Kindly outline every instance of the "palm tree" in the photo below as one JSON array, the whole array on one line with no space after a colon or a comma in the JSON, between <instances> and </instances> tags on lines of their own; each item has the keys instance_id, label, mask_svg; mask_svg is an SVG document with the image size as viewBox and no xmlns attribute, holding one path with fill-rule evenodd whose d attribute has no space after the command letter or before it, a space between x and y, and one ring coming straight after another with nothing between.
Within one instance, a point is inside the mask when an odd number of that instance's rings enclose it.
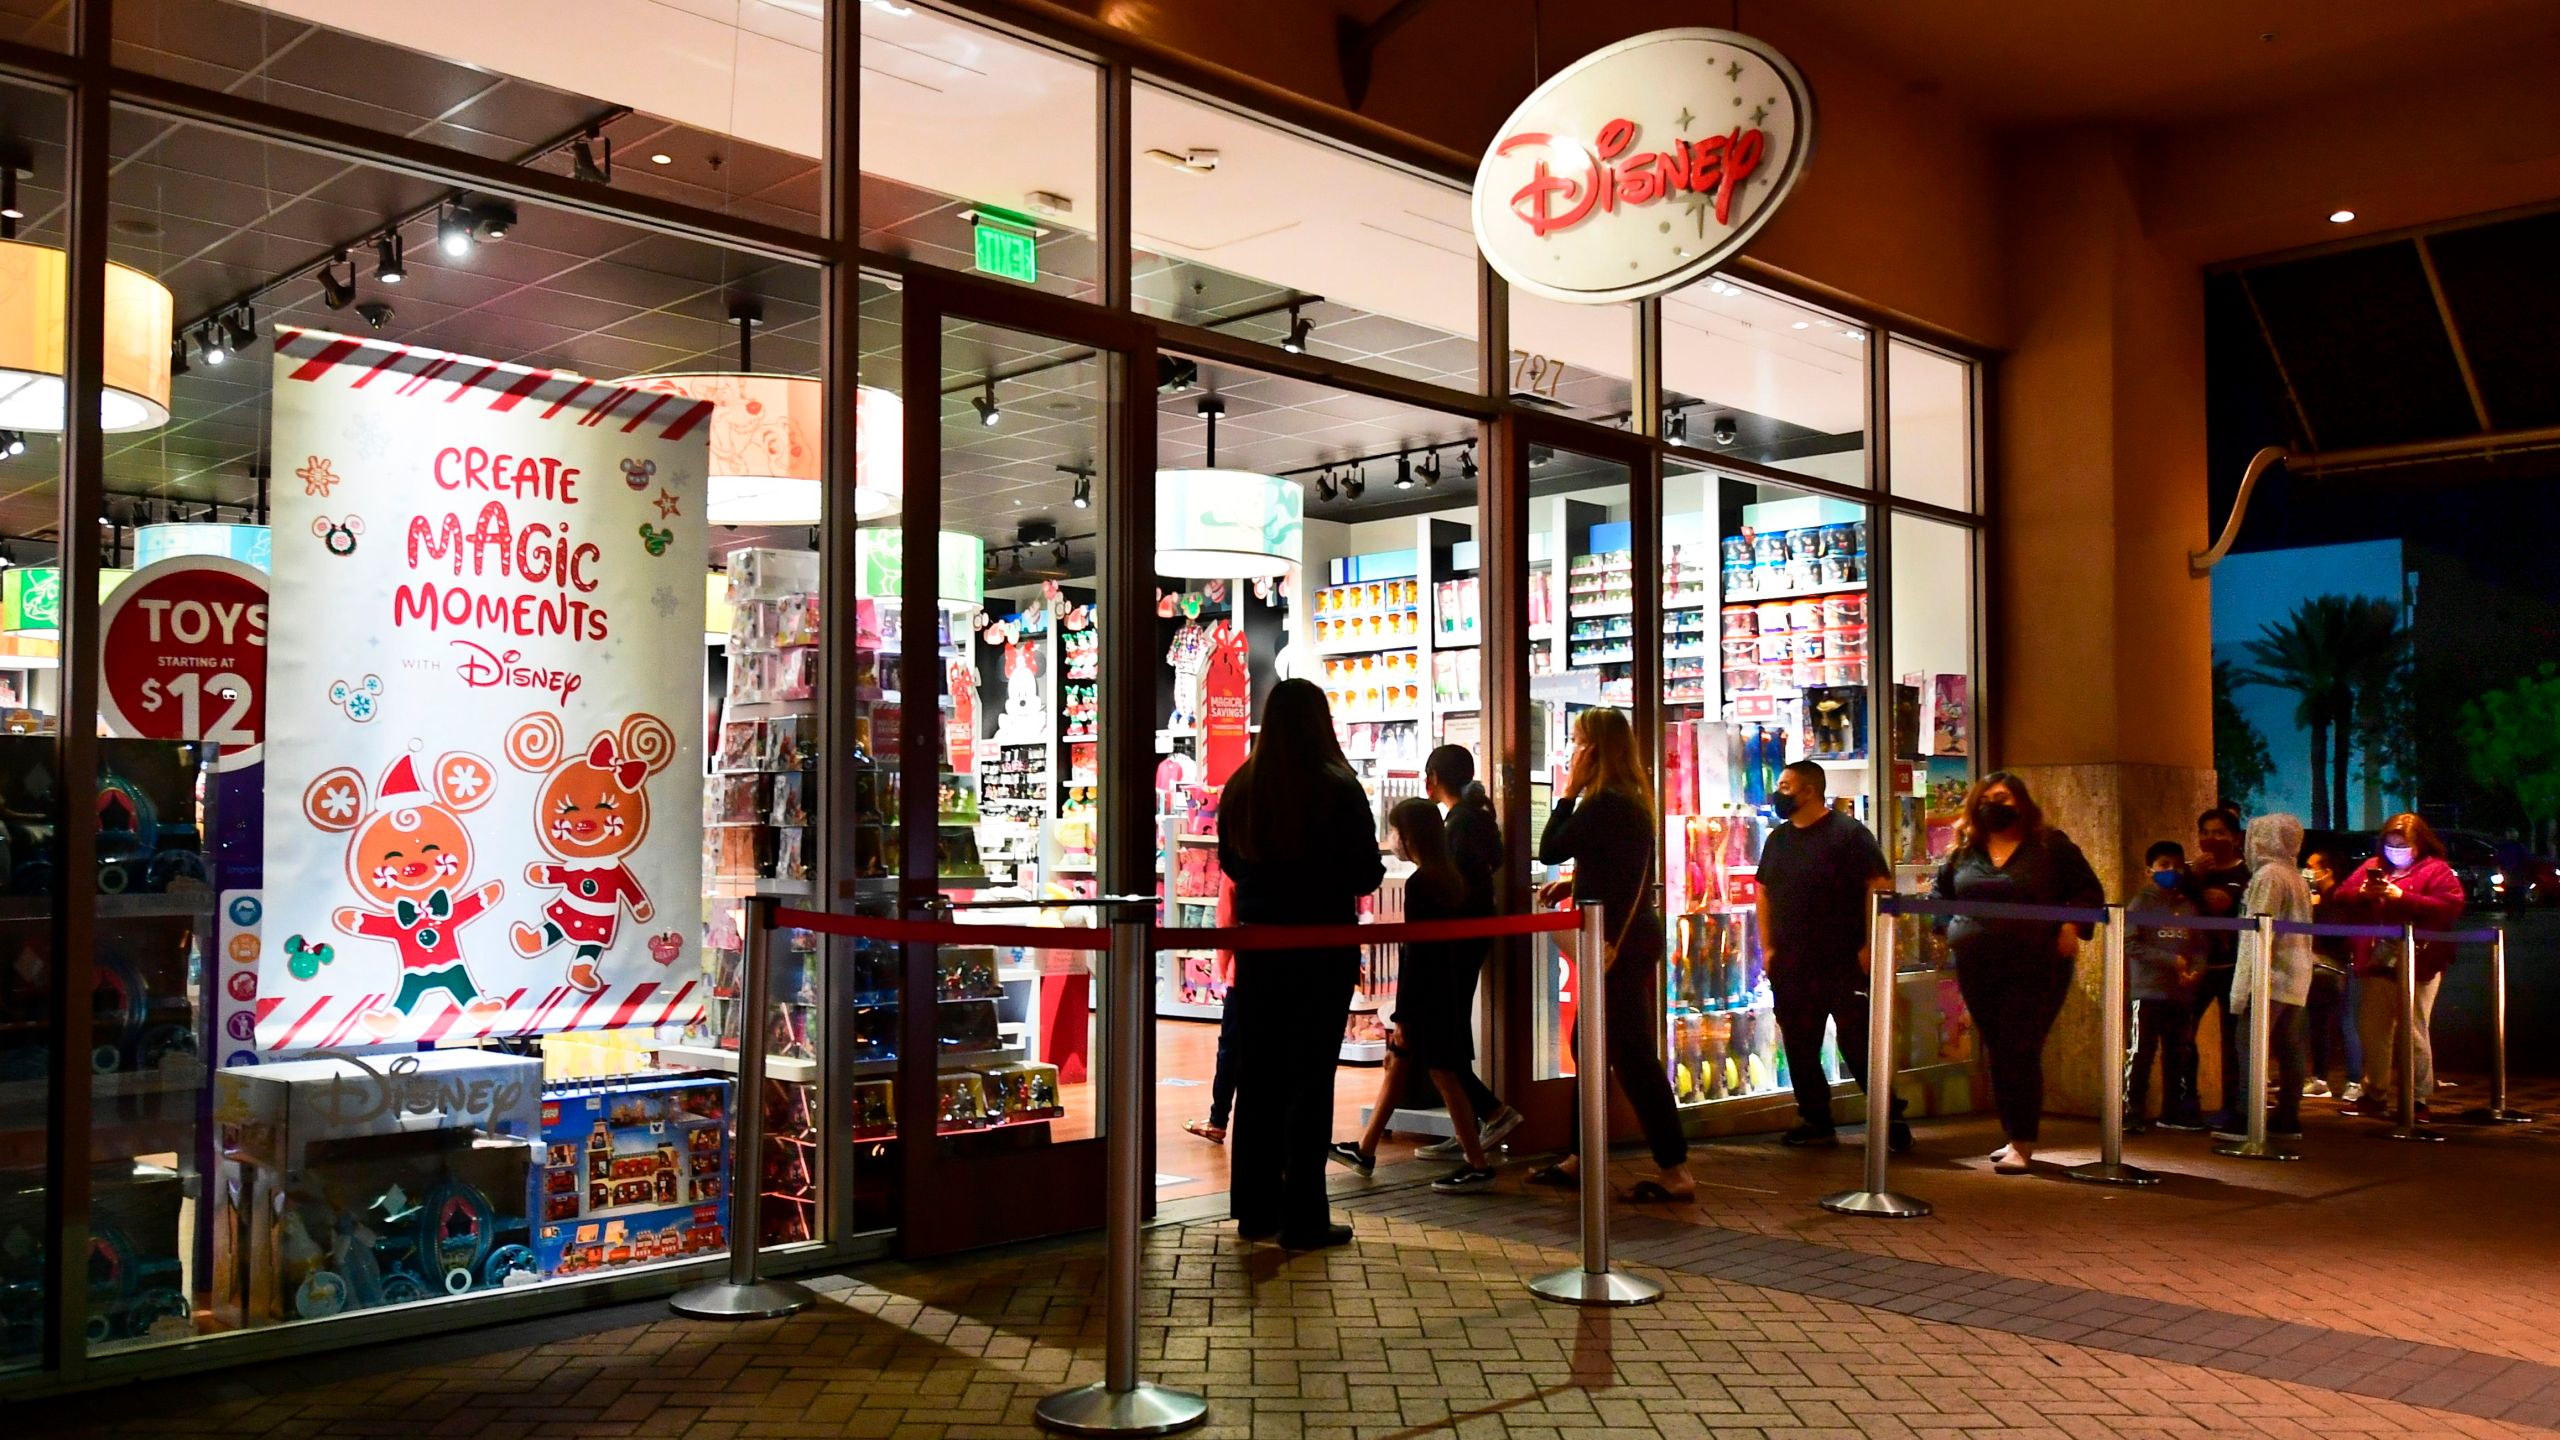
<instances>
[{"instance_id":1,"label":"palm tree","mask_svg":"<svg viewBox=\"0 0 2560 1440\"><path fill-rule=\"evenodd\" d=\"M2346 823L2347 753L2351 736L2364 757L2365 824L2378 825L2382 774L2390 766L2395 748L2392 729L2406 718L2394 712L2395 689L2404 679L2409 637L2401 622L2401 607L2393 600L2360 596L2345 603L2331 644L2352 694L2352 713L2340 713L2333 773L2335 812L2341 825Z\"/></svg>"},{"instance_id":2,"label":"palm tree","mask_svg":"<svg viewBox=\"0 0 2560 1440\"><path fill-rule=\"evenodd\" d=\"M2324 829L2330 826L2331 729L2345 720L2352 708L2352 685L2336 642L2347 627L2345 612L2351 602L2333 594L2303 601L2284 622L2263 625L2260 637L2245 646L2251 667L2236 677L2238 683L2290 690L2299 697L2295 720L2310 732L2311 828ZM2337 778L2343 810L2343 768ZM2340 730L2341 753L2346 738Z\"/></svg>"}]
</instances>

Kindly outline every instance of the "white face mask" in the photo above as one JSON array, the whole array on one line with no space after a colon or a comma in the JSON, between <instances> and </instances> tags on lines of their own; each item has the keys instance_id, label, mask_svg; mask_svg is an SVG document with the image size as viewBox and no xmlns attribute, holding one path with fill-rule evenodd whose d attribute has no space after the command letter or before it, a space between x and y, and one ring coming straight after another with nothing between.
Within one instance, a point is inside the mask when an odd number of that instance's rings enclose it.
<instances>
[{"instance_id":1,"label":"white face mask","mask_svg":"<svg viewBox=\"0 0 2560 1440\"><path fill-rule=\"evenodd\" d=\"M2414 847L2386 845L2381 848L2383 856L2387 863L2395 869L2405 869L2412 863L2416 855Z\"/></svg>"}]
</instances>

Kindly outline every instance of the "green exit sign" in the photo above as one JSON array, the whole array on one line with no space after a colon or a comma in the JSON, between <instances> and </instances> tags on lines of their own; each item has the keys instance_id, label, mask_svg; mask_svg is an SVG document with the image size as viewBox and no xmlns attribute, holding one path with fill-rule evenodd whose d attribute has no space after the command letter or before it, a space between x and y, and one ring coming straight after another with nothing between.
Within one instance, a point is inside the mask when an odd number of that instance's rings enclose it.
<instances>
[{"instance_id":1,"label":"green exit sign","mask_svg":"<svg viewBox=\"0 0 2560 1440\"><path fill-rule=\"evenodd\" d=\"M975 268L981 272L1028 284L1038 282L1038 272L1036 239L1033 235L981 219L974 225L975 245Z\"/></svg>"}]
</instances>

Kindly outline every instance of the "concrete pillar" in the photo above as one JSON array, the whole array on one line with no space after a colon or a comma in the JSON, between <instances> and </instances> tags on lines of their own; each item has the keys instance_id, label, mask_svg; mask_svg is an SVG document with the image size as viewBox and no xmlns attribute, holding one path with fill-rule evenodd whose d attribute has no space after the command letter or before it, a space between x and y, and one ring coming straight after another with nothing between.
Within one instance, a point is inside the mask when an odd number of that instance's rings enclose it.
<instances>
[{"instance_id":1,"label":"concrete pillar","mask_svg":"<svg viewBox=\"0 0 2560 1440\"><path fill-rule=\"evenodd\" d=\"M2203 294L2201 271L2166 254L2144 236L2135 191L2140 172L2119 136L2080 132L2025 139L2007 157L2004 204L2014 347L1998 367L1991 590L1993 763L2025 777L2049 819L2085 849L2113 898L2132 894L2147 843L2165 837L2193 844L2194 817L2214 796L2210 710L2210 586L2188 576L2187 553L2206 543ZM2048 1046L2048 1105L2067 1114L2095 1112L2096 945Z\"/></svg>"}]
</instances>

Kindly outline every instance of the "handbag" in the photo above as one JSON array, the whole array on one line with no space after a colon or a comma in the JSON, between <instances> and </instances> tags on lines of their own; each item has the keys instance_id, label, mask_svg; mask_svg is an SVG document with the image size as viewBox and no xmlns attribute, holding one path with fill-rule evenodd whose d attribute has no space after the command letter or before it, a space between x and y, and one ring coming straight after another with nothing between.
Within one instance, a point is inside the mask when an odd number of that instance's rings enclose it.
<instances>
[{"instance_id":1,"label":"handbag","mask_svg":"<svg viewBox=\"0 0 2560 1440\"><path fill-rule=\"evenodd\" d=\"M1619 925L1616 935L1606 943L1602 964L1603 972L1615 966L1624 942L1630 933L1635 913L1646 905L1651 874L1652 856L1649 849L1636 891L1636 903L1629 906ZM1562 932L1557 935L1558 946L1571 958L1576 932Z\"/></svg>"}]
</instances>

